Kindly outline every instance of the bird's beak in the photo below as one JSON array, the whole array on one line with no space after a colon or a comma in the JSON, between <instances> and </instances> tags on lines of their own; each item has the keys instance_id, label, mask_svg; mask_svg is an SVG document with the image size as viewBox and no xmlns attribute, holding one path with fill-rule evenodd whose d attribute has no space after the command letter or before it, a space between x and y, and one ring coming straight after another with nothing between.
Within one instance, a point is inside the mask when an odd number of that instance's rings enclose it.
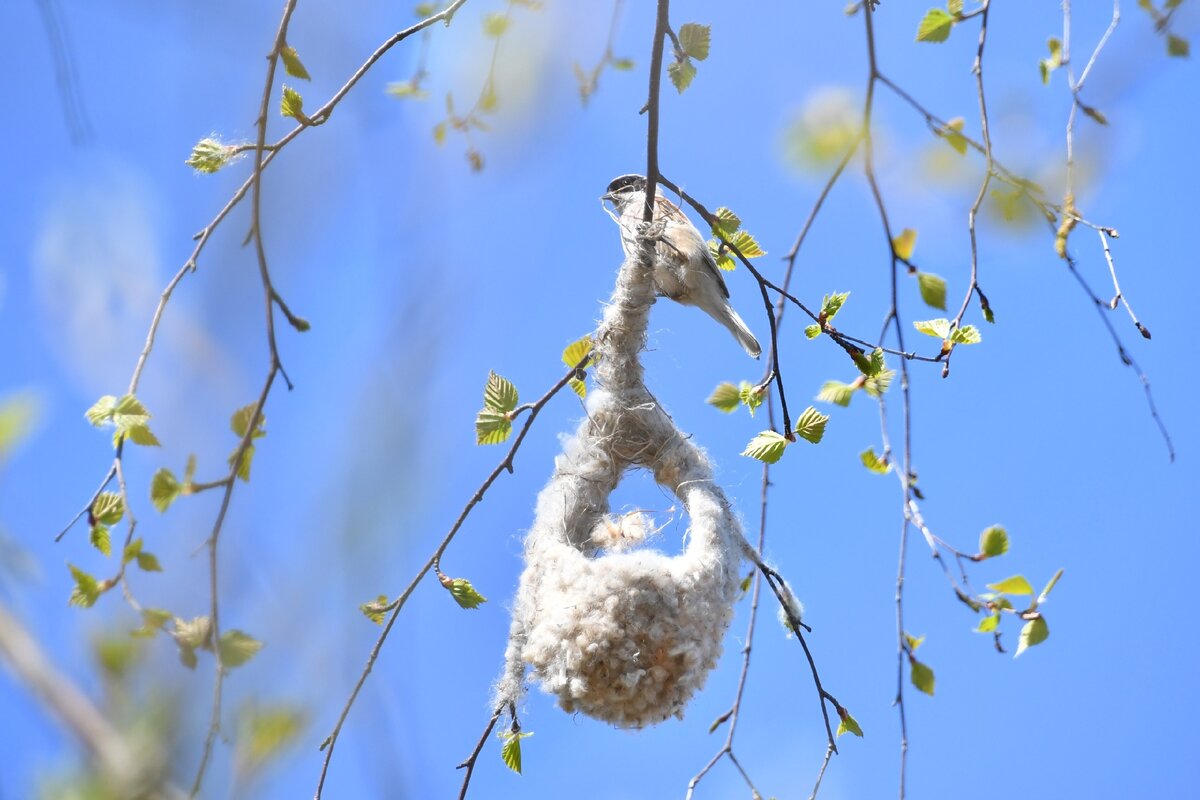
<instances>
[{"instance_id":1,"label":"bird's beak","mask_svg":"<svg viewBox=\"0 0 1200 800\"><path fill-rule=\"evenodd\" d=\"M615 201L614 195L610 192L606 192L605 194L601 195L599 199L603 202L608 201Z\"/></svg>"}]
</instances>

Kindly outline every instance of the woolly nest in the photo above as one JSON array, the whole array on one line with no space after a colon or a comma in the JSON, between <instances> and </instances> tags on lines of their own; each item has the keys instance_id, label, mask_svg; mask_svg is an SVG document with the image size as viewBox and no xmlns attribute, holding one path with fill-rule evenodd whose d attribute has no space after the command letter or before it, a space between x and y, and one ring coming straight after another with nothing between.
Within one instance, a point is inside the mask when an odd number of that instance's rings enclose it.
<instances>
[{"instance_id":1,"label":"woolly nest","mask_svg":"<svg viewBox=\"0 0 1200 800\"><path fill-rule=\"evenodd\" d=\"M538 497L535 519L525 541L526 564L515 600L505 670L496 688L496 708L518 701L523 691L527 664L543 689L556 696L564 711L582 713L624 727L641 727L679 716L717 661L731 616L741 558L754 556L721 489L714 483L709 459L676 426L645 387L638 353L643 349L649 309L655 298L649 271L634 253L625 261L596 339L596 377L600 386L588 396L587 415L556 461L554 473ZM673 492L692 520L686 549L674 557L645 548L629 550L645 527L641 516L616 518L609 515L609 497L627 469L641 466L651 471L659 484Z\"/></svg>"}]
</instances>

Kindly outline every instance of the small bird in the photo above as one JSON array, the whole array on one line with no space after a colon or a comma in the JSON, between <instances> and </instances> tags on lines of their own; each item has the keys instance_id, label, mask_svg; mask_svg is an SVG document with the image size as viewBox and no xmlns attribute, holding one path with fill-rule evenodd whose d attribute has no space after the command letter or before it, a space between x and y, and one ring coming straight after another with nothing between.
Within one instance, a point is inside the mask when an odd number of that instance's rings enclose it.
<instances>
[{"instance_id":1,"label":"small bird","mask_svg":"<svg viewBox=\"0 0 1200 800\"><path fill-rule=\"evenodd\" d=\"M761 353L760 344L729 302L730 294L704 238L679 207L666 198L660 189L656 192L654 222L663 227L657 235L656 258L653 277L657 293L685 305L697 306L731 332L749 355L757 359ZM646 179L639 175L622 175L611 182L601 200L612 202L618 215L623 249L627 257L635 255L639 248L637 232L643 217Z\"/></svg>"}]
</instances>

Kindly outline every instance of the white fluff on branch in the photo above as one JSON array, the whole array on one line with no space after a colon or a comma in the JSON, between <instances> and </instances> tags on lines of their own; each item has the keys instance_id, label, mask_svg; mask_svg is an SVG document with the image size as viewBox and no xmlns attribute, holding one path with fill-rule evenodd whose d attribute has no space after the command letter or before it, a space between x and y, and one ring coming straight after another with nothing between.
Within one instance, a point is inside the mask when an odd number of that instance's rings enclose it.
<instances>
[{"instance_id":1,"label":"white fluff on branch","mask_svg":"<svg viewBox=\"0 0 1200 800\"><path fill-rule=\"evenodd\" d=\"M721 489L715 485L707 456L678 430L643 384L640 360L653 291L646 266L633 257L622 266L615 291L596 339L598 388L589 395L588 414L556 460L554 475L538 497L535 520L525 539L526 565L515 600L505 671L496 688L496 708L516 702L523 692L527 664L541 688L555 695L566 712L581 712L622 727L641 727L679 715L717 662L731 616L742 556L754 556ZM648 524L641 514L612 517L608 499L627 469L643 467L676 496L692 521L686 548L675 557L637 546Z\"/></svg>"}]
</instances>

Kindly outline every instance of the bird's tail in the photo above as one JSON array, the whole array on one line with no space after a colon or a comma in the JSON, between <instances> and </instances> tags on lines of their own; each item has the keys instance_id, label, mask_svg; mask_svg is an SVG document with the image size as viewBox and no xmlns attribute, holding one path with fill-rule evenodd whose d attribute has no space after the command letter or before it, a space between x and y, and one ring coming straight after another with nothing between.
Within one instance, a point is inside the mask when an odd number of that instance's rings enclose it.
<instances>
[{"instance_id":1,"label":"bird's tail","mask_svg":"<svg viewBox=\"0 0 1200 800\"><path fill-rule=\"evenodd\" d=\"M756 338L742 319L731 306L726 306L726 313L720 320L734 336L746 352L752 357L757 359L761 354L761 346Z\"/></svg>"}]
</instances>

